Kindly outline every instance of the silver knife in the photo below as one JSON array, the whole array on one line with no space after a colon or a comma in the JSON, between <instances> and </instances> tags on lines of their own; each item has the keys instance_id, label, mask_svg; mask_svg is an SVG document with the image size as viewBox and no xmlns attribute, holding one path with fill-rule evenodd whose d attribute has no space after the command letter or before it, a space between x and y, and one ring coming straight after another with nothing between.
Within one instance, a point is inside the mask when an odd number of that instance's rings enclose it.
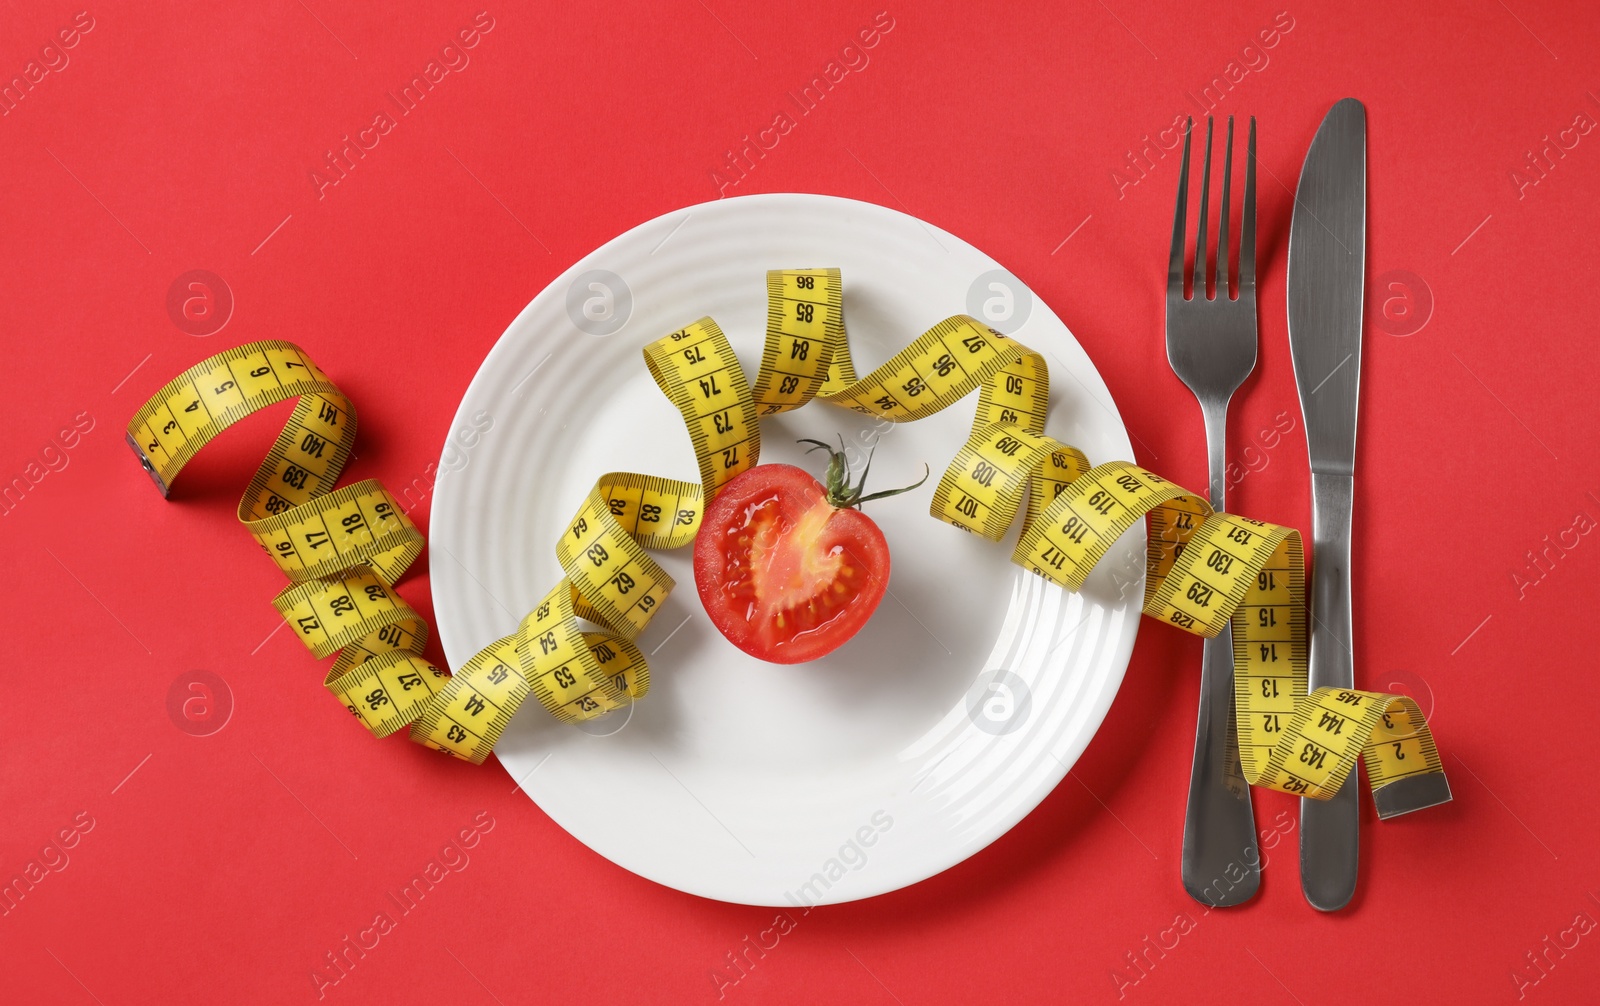
<instances>
[{"instance_id":1,"label":"silver knife","mask_svg":"<svg viewBox=\"0 0 1600 1006\"><path fill-rule=\"evenodd\" d=\"M1298 183L1290 233L1287 278L1289 340L1307 435L1313 500L1310 687L1354 687L1350 560L1354 465L1364 292L1366 200L1366 118L1363 104L1346 97L1331 108L1313 139ZM1303 892L1311 906L1327 912L1345 907L1355 892L1358 861L1358 772L1352 772L1332 800L1301 799L1301 871Z\"/></svg>"}]
</instances>

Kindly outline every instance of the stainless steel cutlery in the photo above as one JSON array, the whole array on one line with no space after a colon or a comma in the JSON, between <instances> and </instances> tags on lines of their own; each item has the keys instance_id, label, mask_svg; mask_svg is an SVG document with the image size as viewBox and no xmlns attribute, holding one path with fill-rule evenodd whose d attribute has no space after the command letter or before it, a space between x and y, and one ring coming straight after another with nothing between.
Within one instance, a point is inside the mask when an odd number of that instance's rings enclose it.
<instances>
[{"instance_id":1,"label":"stainless steel cutlery","mask_svg":"<svg viewBox=\"0 0 1600 1006\"><path fill-rule=\"evenodd\" d=\"M1214 268L1208 258L1208 212L1214 123L1208 118L1191 294L1185 297L1186 226L1192 120L1185 137L1169 262L1166 305L1166 348L1173 371L1193 391L1202 408L1208 448L1210 504L1217 510L1224 510L1226 482L1226 417L1229 400L1256 364L1258 335L1255 282L1256 228L1256 135L1254 118L1250 119L1241 213L1236 297L1230 296L1229 265L1230 204L1234 122L1228 117ZM1232 630L1226 629L1204 642L1197 734L1185 822L1181 872L1186 891L1199 902L1216 907L1236 905L1253 898L1260 883L1260 860L1249 791L1241 771L1234 715Z\"/></svg>"},{"instance_id":2,"label":"stainless steel cutlery","mask_svg":"<svg viewBox=\"0 0 1600 1006\"><path fill-rule=\"evenodd\" d=\"M1310 687L1354 688L1350 553L1365 261L1366 171L1366 118L1362 103L1344 98L1329 111L1310 146L1298 184L1290 231L1287 279L1289 340L1307 435L1313 502ZM1358 773L1352 772L1331 801L1301 800L1301 876L1304 895L1313 906L1326 912L1344 907L1354 894L1358 863Z\"/></svg>"},{"instance_id":3,"label":"stainless steel cutlery","mask_svg":"<svg viewBox=\"0 0 1600 1006\"><path fill-rule=\"evenodd\" d=\"M1289 342L1307 438L1313 509L1309 689L1355 689L1350 559L1366 256L1366 112L1361 102L1346 98L1329 109L1311 144L1298 182L1289 233L1286 285ZM1208 246L1213 134L1217 124L1208 117L1192 274L1186 267L1189 176L1193 120L1185 131L1167 277L1166 342L1170 367L1200 401L1207 438L1211 506L1225 509L1227 408L1231 398L1256 365L1258 334L1256 275L1256 127L1250 119L1239 231L1237 279L1229 284L1230 210L1234 120L1230 115L1222 157L1221 195L1214 259ZM1224 907L1247 902L1260 888L1260 862L1248 785L1241 770L1235 706L1232 634L1228 629L1205 641L1195 750L1185 821L1181 873L1187 893L1207 906ZM1359 861L1358 772L1353 770L1331 800L1301 800L1301 880L1307 902L1321 911L1341 910L1355 894ZM1381 819L1450 801L1448 784L1436 767L1388 773L1373 795ZM1310 740L1298 757L1309 762L1324 756Z\"/></svg>"}]
</instances>

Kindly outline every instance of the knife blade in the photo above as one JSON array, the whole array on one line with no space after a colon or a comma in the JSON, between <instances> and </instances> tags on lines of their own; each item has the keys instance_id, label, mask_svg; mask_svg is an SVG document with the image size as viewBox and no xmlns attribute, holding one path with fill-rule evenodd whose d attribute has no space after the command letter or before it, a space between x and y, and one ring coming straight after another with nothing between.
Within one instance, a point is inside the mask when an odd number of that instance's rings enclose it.
<instances>
[{"instance_id":1,"label":"knife blade","mask_svg":"<svg viewBox=\"0 0 1600 1006\"><path fill-rule=\"evenodd\" d=\"M1291 223L1287 276L1287 304L1290 346L1306 431L1312 483L1313 515L1310 687L1354 687L1350 580L1350 548L1365 268L1366 180L1366 114L1361 102L1346 97L1331 107L1314 137L1299 180ZM1301 800L1301 868L1303 893L1314 907L1327 912L1344 907L1354 894L1359 856L1358 815L1358 773L1353 772L1331 801Z\"/></svg>"}]
</instances>

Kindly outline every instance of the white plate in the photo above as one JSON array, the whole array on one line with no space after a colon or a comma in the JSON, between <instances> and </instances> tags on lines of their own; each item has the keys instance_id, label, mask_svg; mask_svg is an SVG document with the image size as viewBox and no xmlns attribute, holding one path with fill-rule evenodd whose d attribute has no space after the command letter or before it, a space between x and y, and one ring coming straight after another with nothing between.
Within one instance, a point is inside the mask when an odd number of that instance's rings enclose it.
<instances>
[{"instance_id":1,"label":"white plate","mask_svg":"<svg viewBox=\"0 0 1600 1006\"><path fill-rule=\"evenodd\" d=\"M652 691L633 706L581 728L557 724L530 699L497 746L498 758L542 810L585 845L630 871L681 891L740 904L784 905L844 902L900 888L946 869L988 845L1037 805L1081 754L1112 702L1133 647L1143 588L1143 522L1119 542L1078 595L1064 591L1008 562L1017 529L1000 545L937 522L927 511L937 476L961 446L975 410L976 394L937 416L880 431L857 414L821 403L763 422L763 459L818 467L794 442L801 437L878 444L871 480L878 489L910 484L928 463L934 476L916 491L868 505L891 545L890 595L858 636L826 659L803 665L770 665L746 656L722 638L700 609L687 550L655 554L679 585L639 642L651 661ZM951 313L974 313L1048 356L1054 378L1049 433L1084 450L1094 463L1133 457L1125 429L1095 368L1060 319L990 258L945 231L881 206L832 197L782 193L734 198L678 210L628 231L581 260L529 303L494 346L463 397L440 468L431 524L431 575L438 629L452 667L514 627L561 575L553 544L599 474L620 469L693 480L697 468L682 421L648 376L642 346L707 313L727 332L753 382L766 320L766 269L837 266L844 272L846 324L858 369L864 374Z\"/></svg>"}]
</instances>

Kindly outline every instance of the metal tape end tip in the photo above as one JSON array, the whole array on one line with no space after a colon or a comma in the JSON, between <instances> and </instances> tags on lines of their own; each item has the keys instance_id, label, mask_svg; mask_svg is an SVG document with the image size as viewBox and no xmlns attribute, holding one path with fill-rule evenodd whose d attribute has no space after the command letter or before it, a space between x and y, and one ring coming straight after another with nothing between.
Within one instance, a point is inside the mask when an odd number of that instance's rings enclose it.
<instances>
[{"instance_id":1,"label":"metal tape end tip","mask_svg":"<svg viewBox=\"0 0 1600 1006\"><path fill-rule=\"evenodd\" d=\"M1408 777L1374 790L1373 796L1380 821L1385 820L1450 802L1453 798L1448 782L1443 774L1433 773Z\"/></svg>"}]
</instances>

